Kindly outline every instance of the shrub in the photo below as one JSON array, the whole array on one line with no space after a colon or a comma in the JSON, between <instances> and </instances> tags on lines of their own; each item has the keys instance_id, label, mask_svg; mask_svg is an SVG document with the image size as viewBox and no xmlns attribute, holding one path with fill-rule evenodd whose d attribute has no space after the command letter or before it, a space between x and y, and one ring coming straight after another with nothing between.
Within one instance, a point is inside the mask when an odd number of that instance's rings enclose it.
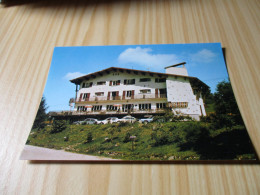
<instances>
[{"instance_id":1,"label":"shrub","mask_svg":"<svg viewBox=\"0 0 260 195\"><path fill-rule=\"evenodd\" d=\"M172 121L172 120L174 116L174 115L171 109L166 109L165 112L164 116L163 116L166 122L167 121Z\"/></svg>"},{"instance_id":2,"label":"shrub","mask_svg":"<svg viewBox=\"0 0 260 195\"><path fill-rule=\"evenodd\" d=\"M156 122L161 123L166 122L165 118L163 117L165 116L156 116L153 118L153 122Z\"/></svg>"},{"instance_id":3,"label":"shrub","mask_svg":"<svg viewBox=\"0 0 260 195\"><path fill-rule=\"evenodd\" d=\"M155 141L152 144L152 146L159 146L167 144L171 143L170 142L170 138L169 131L161 129L159 130L155 130L157 131L152 132L151 136L151 140Z\"/></svg>"},{"instance_id":4,"label":"shrub","mask_svg":"<svg viewBox=\"0 0 260 195\"><path fill-rule=\"evenodd\" d=\"M124 138L123 142L126 143L130 141L130 134L131 133L127 132Z\"/></svg>"},{"instance_id":5,"label":"shrub","mask_svg":"<svg viewBox=\"0 0 260 195\"><path fill-rule=\"evenodd\" d=\"M132 123L124 122L119 122L118 127L125 127L130 125Z\"/></svg>"},{"instance_id":6,"label":"shrub","mask_svg":"<svg viewBox=\"0 0 260 195\"><path fill-rule=\"evenodd\" d=\"M92 133L90 131L87 135L87 140L88 144L90 142L92 142L93 136L92 138Z\"/></svg>"},{"instance_id":7,"label":"shrub","mask_svg":"<svg viewBox=\"0 0 260 195\"><path fill-rule=\"evenodd\" d=\"M234 122L233 117L226 114L217 114L219 115L215 115L214 120L212 122L213 126L215 129L219 129L225 127L227 130L227 128L231 129L234 124Z\"/></svg>"},{"instance_id":8,"label":"shrub","mask_svg":"<svg viewBox=\"0 0 260 195\"><path fill-rule=\"evenodd\" d=\"M188 126L187 125L185 129L184 127L184 132L186 132L186 141L190 143L194 144L198 143L199 140L200 142L204 140L205 141L209 136L209 130L205 127L207 126L203 126L199 123L195 122L196 123L190 123L192 124Z\"/></svg>"},{"instance_id":9,"label":"shrub","mask_svg":"<svg viewBox=\"0 0 260 195\"><path fill-rule=\"evenodd\" d=\"M210 113L206 116L201 116L200 121L203 122L210 123L214 122L215 118L216 118L216 114L214 113Z\"/></svg>"},{"instance_id":10,"label":"shrub","mask_svg":"<svg viewBox=\"0 0 260 195\"><path fill-rule=\"evenodd\" d=\"M64 120L55 120L53 123L52 128L50 132L51 134L52 132L52 134L61 132L67 128L67 122Z\"/></svg>"},{"instance_id":11,"label":"shrub","mask_svg":"<svg viewBox=\"0 0 260 195\"><path fill-rule=\"evenodd\" d=\"M65 136L67 137L64 137L64 141L66 142L69 141L69 136Z\"/></svg>"}]
</instances>

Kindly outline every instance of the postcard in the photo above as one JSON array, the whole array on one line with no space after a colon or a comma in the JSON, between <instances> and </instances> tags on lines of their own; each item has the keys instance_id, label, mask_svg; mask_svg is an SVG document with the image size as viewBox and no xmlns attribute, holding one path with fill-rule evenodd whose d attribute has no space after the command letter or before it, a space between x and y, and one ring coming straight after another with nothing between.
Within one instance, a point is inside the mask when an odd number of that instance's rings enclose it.
<instances>
[{"instance_id":1,"label":"postcard","mask_svg":"<svg viewBox=\"0 0 260 195\"><path fill-rule=\"evenodd\" d=\"M23 152L21 156L22 160L72 160L95 161L201 161L227 160L238 161L248 160L253 161L258 159L249 137L234 96L224 60L221 43L201 43L199 44L173 44L139 45L97 46L62 47L55 47L47 81L37 114Z\"/></svg>"}]
</instances>

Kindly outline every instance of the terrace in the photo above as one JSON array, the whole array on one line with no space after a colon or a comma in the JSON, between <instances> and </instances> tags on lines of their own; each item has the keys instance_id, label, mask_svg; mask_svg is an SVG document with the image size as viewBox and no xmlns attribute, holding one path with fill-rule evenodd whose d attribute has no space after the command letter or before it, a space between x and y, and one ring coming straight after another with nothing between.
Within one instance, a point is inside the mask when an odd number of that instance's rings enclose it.
<instances>
[{"instance_id":1,"label":"terrace","mask_svg":"<svg viewBox=\"0 0 260 195\"><path fill-rule=\"evenodd\" d=\"M108 111L104 110L100 111L55 111L49 112L49 115L52 116L69 116L86 115L109 115L114 114L118 115L123 114L121 115L130 114L144 114L149 113L158 114L163 113L166 111L163 109L149 109L143 110L133 109L129 109L131 110L119 111Z\"/></svg>"}]
</instances>

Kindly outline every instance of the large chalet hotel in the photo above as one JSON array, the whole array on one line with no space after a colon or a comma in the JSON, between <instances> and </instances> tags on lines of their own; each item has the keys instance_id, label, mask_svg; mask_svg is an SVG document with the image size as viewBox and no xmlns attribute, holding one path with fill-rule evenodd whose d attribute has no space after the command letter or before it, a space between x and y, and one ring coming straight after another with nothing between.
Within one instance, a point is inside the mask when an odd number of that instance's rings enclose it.
<instances>
[{"instance_id":1,"label":"large chalet hotel","mask_svg":"<svg viewBox=\"0 0 260 195\"><path fill-rule=\"evenodd\" d=\"M197 78L189 76L184 62L182 63L166 67L165 66L166 73L154 72L140 70L112 67L71 80L76 86L76 93L74 113L89 115L101 115L106 116L119 115L157 114L164 112L165 108L170 108L174 114L179 115L189 116L197 120L206 115L203 99L203 91L209 87Z\"/></svg>"}]
</instances>

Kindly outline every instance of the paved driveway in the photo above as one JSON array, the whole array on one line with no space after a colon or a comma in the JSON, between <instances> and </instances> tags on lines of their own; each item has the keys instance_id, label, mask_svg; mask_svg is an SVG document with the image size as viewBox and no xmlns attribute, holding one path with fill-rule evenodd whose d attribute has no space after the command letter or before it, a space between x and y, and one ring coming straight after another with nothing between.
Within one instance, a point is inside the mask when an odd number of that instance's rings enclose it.
<instances>
[{"instance_id":1,"label":"paved driveway","mask_svg":"<svg viewBox=\"0 0 260 195\"><path fill-rule=\"evenodd\" d=\"M115 160L113 159L107 158L94 156L88 155L79 154L68 152L61 150L50 149L46 148L28 145L25 145L25 147L20 157L20 160L84 160L82 161L87 160Z\"/></svg>"}]
</instances>

